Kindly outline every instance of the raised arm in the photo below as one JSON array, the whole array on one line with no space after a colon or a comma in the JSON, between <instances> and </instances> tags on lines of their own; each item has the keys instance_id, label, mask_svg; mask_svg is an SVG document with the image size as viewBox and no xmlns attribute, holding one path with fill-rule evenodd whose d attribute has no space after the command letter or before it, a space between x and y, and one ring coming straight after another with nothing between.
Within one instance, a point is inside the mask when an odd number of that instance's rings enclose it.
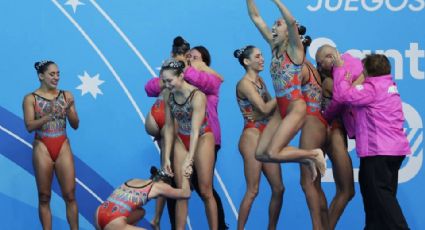
<instances>
[{"instance_id":1,"label":"raised arm","mask_svg":"<svg viewBox=\"0 0 425 230\"><path fill-rule=\"evenodd\" d=\"M221 80L222 83L224 80L223 76L222 76L204 62L199 60L197 61L192 61L190 64L190 66L195 67L195 69L211 74L213 74L213 75Z\"/></svg>"},{"instance_id":2,"label":"raised arm","mask_svg":"<svg viewBox=\"0 0 425 230\"><path fill-rule=\"evenodd\" d=\"M245 97L251 102L255 109L265 115L269 114L275 109L276 105L276 99L273 99L267 102L264 102L263 98L257 93L255 87L252 82L251 82L247 80L241 80L237 87L238 93L239 93L241 97Z\"/></svg>"},{"instance_id":3,"label":"raised arm","mask_svg":"<svg viewBox=\"0 0 425 230\"><path fill-rule=\"evenodd\" d=\"M51 114L48 114L39 119L36 120L35 117L34 105L35 101L33 94L29 94L24 97L23 106L24 118L25 126L28 132L31 132L40 128L46 123L52 119L52 118Z\"/></svg>"},{"instance_id":4,"label":"raised arm","mask_svg":"<svg viewBox=\"0 0 425 230\"><path fill-rule=\"evenodd\" d=\"M272 34L270 28L268 28L266 24L260 15L258 10L254 2L254 0L248 0L246 1L249 15L251 19L257 28L260 32L263 37L270 46L272 46Z\"/></svg>"},{"instance_id":5,"label":"raised arm","mask_svg":"<svg viewBox=\"0 0 425 230\"><path fill-rule=\"evenodd\" d=\"M201 71L193 67L190 67L185 70L184 75L184 79L190 84L198 88L204 93L207 95L218 95L219 93L219 88L222 82L222 80L216 76L214 74L203 71Z\"/></svg>"},{"instance_id":6,"label":"raised arm","mask_svg":"<svg viewBox=\"0 0 425 230\"><path fill-rule=\"evenodd\" d=\"M289 42L288 51L291 57L297 63L301 63L304 59L304 48L301 41L298 31L298 26L297 26L295 18L293 16L284 4L279 0L273 0L273 1L276 5L281 13L283 18L286 23L288 32L288 40Z\"/></svg>"},{"instance_id":7,"label":"raised arm","mask_svg":"<svg viewBox=\"0 0 425 230\"><path fill-rule=\"evenodd\" d=\"M79 119L78 115L76 111L74 98L71 92L67 91L64 92L66 99L67 105L66 110L66 114L70 125L73 129L77 129L79 126Z\"/></svg>"},{"instance_id":8,"label":"raised arm","mask_svg":"<svg viewBox=\"0 0 425 230\"><path fill-rule=\"evenodd\" d=\"M171 162L171 152L173 147L174 137L174 118L171 113L170 107L168 102L169 98L169 96L164 95L165 111L165 124L163 128L164 130L164 150L162 156L161 154L162 160L162 167L165 171L171 175L174 173L172 173Z\"/></svg>"},{"instance_id":9,"label":"raised arm","mask_svg":"<svg viewBox=\"0 0 425 230\"><path fill-rule=\"evenodd\" d=\"M191 194L189 180L187 177L183 177L182 184L182 188L174 188L170 186L170 185L163 182L155 182L149 194L150 199L154 198L158 196L162 196L167 198L176 199L187 199L189 198Z\"/></svg>"}]
</instances>

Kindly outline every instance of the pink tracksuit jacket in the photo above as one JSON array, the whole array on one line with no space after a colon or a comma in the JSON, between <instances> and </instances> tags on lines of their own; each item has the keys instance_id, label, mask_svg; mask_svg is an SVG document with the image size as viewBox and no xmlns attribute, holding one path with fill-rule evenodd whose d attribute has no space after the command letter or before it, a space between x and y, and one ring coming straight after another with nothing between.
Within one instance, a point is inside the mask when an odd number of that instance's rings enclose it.
<instances>
[{"instance_id":1,"label":"pink tracksuit jacket","mask_svg":"<svg viewBox=\"0 0 425 230\"><path fill-rule=\"evenodd\" d=\"M356 148L358 156L363 157L383 155L388 156L401 156L410 154L410 150L409 143L403 130L404 117L402 109L402 102L395 83L392 79L392 75L386 75L374 77L367 77L362 85L352 86L352 79L344 74L334 75L334 90L333 99L342 104L350 105L354 111Z\"/></svg>"},{"instance_id":2,"label":"pink tracksuit jacket","mask_svg":"<svg viewBox=\"0 0 425 230\"><path fill-rule=\"evenodd\" d=\"M323 114L324 118L331 124L331 122L336 116L341 115L344 126L347 132L348 137L352 139L355 138L355 123L354 116L355 116L354 112L351 108L351 106L342 104L333 99L332 99L331 103L326 109ZM361 60L353 57L347 53L340 55L344 62L343 66L339 67L334 67L332 73L334 77L338 75L343 75L347 72L351 73L354 82L363 72L363 68ZM333 98L338 92L333 91Z\"/></svg>"}]
</instances>

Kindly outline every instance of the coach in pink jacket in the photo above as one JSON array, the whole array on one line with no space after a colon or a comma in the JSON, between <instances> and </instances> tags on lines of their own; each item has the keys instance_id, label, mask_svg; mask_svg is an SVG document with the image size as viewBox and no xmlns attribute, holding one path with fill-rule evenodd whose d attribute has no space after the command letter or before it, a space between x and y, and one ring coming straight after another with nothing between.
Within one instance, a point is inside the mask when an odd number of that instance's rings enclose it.
<instances>
[{"instance_id":1,"label":"coach in pink jacket","mask_svg":"<svg viewBox=\"0 0 425 230\"><path fill-rule=\"evenodd\" d=\"M398 171L406 155L410 154L409 143L403 131L404 118L401 99L391 75L391 65L386 56L379 54L367 55L363 61L365 80L362 84L353 87L350 73L341 73L334 75L334 92L333 99L340 103L352 106L354 111L356 144L357 153L360 158L359 182L364 204L366 219L365 229L409 229L396 197L398 180Z\"/></svg>"}]
</instances>

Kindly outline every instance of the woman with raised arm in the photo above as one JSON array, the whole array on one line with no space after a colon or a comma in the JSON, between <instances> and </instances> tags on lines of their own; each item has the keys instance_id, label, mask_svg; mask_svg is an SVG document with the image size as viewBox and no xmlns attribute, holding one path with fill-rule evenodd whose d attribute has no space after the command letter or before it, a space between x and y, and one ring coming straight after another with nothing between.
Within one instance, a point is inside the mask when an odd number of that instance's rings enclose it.
<instances>
[{"instance_id":1,"label":"woman with raised arm","mask_svg":"<svg viewBox=\"0 0 425 230\"><path fill-rule=\"evenodd\" d=\"M166 122L164 128L164 151L162 163L164 168L168 173L172 174L171 161L171 152L174 141L173 168L175 173L175 181L178 188L182 187L182 169L187 169L184 174L191 174L192 163L196 169L202 199L204 203L210 229L218 229L217 212L217 206L213 195L212 188L214 164L215 155L214 150L214 137L207 119L206 108L206 98L205 94L195 87L187 83L183 77L183 73L185 66L184 62L171 59L162 64L161 75L166 87L170 90L170 95L165 100ZM185 229L186 219L188 211L187 201L182 200L178 200L176 206L176 229ZM175 125L176 121L177 132L174 131ZM174 139L174 133L178 134Z\"/></svg>"},{"instance_id":2,"label":"woman with raised arm","mask_svg":"<svg viewBox=\"0 0 425 230\"><path fill-rule=\"evenodd\" d=\"M66 213L68 222L70 229L77 230L79 225L78 222L78 210L75 198L75 173L73 157L69 141L66 132L66 123L67 119L73 129L77 129L79 125L79 119L75 107L73 95L68 91L64 91L57 88L60 77L58 66L52 61L41 61L35 63L35 67L40 83L40 87L32 93L25 96L23 103L24 118L26 129L30 132L35 131L35 139L33 143L33 164L38 191L39 207L39 216L43 229L52 229L52 220L50 207L51 191L51 186L54 172L56 174L66 206Z\"/></svg>"},{"instance_id":3,"label":"woman with raised arm","mask_svg":"<svg viewBox=\"0 0 425 230\"><path fill-rule=\"evenodd\" d=\"M281 12L283 18L277 20L271 30L267 26L259 14L253 0L247 0L249 14L252 20L270 46L272 53L271 73L277 101L278 109L269 122L260 139L256 152L256 158L261 161L268 162L298 162L313 165L314 163L323 176L326 168L323 153L321 149L307 150L287 146L296 134L301 128L306 118L306 105L301 90L301 84L302 80L300 74L305 57L302 44L299 35L295 19L284 5L278 0L273 1ZM312 166L312 179L314 180L318 173Z\"/></svg>"},{"instance_id":4,"label":"woman with raised arm","mask_svg":"<svg viewBox=\"0 0 425 230\"><path fill-rule=\"evenodd\" d=\"M276 229L282 205L282 201L284 188L281 173L280 164L274 163L264 163L260 162L255 159L255 150L261 135L268 122L269 117L273 112L276 107L276 100L272 99L259 73L264 67L264 60L261 51L257 48L250 45L234 51L234 55L247 72L238 83L236 87L236 95L238 103L244 119L244 128L239 141L239 149L244 161L244 170L247 187L245 194L240 206L238 220L237 230L243 230L247 221L252 204L259 191L259 184L262 171L264 173L270 185L272 192L269 208L269 218L268 229ZM261 115L258 118L252 114L255 112Z\"/></svg>"}]
</instances>

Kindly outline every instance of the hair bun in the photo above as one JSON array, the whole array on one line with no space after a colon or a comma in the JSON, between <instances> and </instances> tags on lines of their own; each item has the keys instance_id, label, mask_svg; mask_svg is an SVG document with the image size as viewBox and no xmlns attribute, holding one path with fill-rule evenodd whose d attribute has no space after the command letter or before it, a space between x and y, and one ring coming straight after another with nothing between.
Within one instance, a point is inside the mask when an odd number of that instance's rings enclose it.
<instances>
[{"instance_id":1,"label":"hair bun","mask_svg":"<svg viewBox=\"0 0 425 230\"><path fill-rule=\"evenodd\" d=\"M248 48L250 48L250 46L247 46L240 48L234 51L234 56L239 59L244 53L247 49Z\"/></svg>"},{"instance_id":2,"label":"hair bun","mask_svg":"<svg viewBox=\"0 0 425 230\"><path fill-rule=\"evenodd\" d=\"M305 34L307 30L305 26L299 24L298 27L298 31L299 35L305 35Z\"/></svg>"},{"instance_id":3,"label":"hair bun","mask_svg":"<svg viewBox=\"0 0 425 230\"><path fill-rule=\"evenodd\" d=\"M235 50L233 54L235 58L239 58L240 57L242 53L241 54L240 49L236 49L238 50Z\"/></svg>"},{"instance_id":4,"label":"hair bun","mask_svg":"<svg viewBox=\"0 0 425 230\"><path fill-rule=\"evenodd\" d=\"M37 73L41 73L45 71L47 66L51 64L54 64L54 62L50 60L40 60L42 61L38 61L34 63L34 68L36 69Z\"/></svg>"},{"instance_id":5,"label":"hair bun","mask_svg":"<svg viewBox=\"0 0 425 230\"><path fill-rule=\"evenodd\" d=\"M162 65L161 68L165 68L180 69L182 71L183 71L185 67L185 63L182 61L171 58L166 60L165 60Z\"/></svg>"},{"instance_id":6,"label":"hair bun","mask_svg":"<svg viewBox=\"0 0 425 230\"><path fill-rule=\"evenodd\" d=\"M180 36L178 36L174 38L173 42L173 46L181 46L187 42Z\"/></svg>"},{"instance_id":7,"label":"hair bun","mask_svg":"<svg viewBox=\"0 0 425 230\"><path fill-rule=\"evenodd\" d=\"M36 70L37 71L39 71L40 67L40 62L35 62L34 67Z\"/></svg>"},{"instance_id":8,"label":"hair bun","mask_svg":"<svg viewBox=\"0 0 425 230\"><path fill-rule=\"evenodd\" d=\"M151 166L150 173L152 173L150 174L154 176L158 174L158 170L155 166Z\"/></svg>"},{"instance_id":9,"label":"hair bun","mask_svg":"<svg viewBox=\"0 0 425 230\"><path fill-rule=\"evenodd\" d=\"M307 35L308 36L305 36L302 42L305 47L311 46L310 45L312 41L311 37Z\"/></svg>"},{"instance_id":10,"label":"hair bun","mask_svg":"<svg viewBox=\"0 0 425 230\"><path fill-rule=\"evenodd\" d=\"M151 178L154 181L162 180L163 181L166 183L171 184L172 180L173 180L173 176L168 174L167 172L162 169L158 169L154 166L151 166L150 172L151 174L150 180Z\"/></svg>"}]
</instances>

